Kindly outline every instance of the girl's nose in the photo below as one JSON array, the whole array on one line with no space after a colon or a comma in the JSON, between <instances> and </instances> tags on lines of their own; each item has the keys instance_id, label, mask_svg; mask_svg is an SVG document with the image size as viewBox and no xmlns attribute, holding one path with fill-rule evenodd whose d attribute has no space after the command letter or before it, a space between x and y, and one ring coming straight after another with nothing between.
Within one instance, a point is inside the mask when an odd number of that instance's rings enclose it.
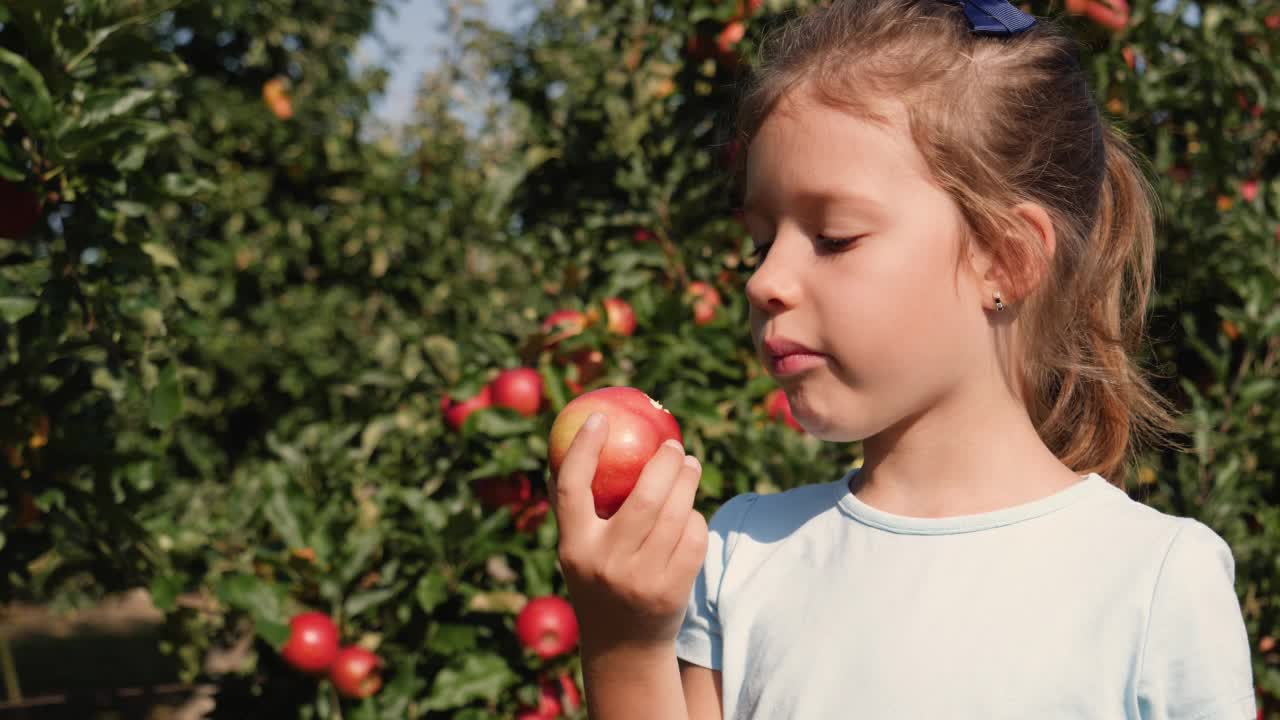
<instances>
[{"instance_id":1,"label":"girl's nose","mask_svg":"<svg viewBox=\"0 0 1280 720\"><path fill-rule=\"evenodd\" d=\"M795 262L787 257L787 251L796 252L798 244L794 242L788 244L779 232L748 280L745 289L749 303L759 311L770 314L776 314L795 306L799 291L798 276L794 270Z\"/></svg>"}]
</instances>

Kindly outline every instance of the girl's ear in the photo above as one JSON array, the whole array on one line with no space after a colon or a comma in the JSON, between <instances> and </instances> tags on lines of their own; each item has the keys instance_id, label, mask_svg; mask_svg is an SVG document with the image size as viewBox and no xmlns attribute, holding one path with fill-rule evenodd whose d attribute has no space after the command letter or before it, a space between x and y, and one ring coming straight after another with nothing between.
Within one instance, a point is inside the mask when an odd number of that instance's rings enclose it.
<instances>
[{"instance_id":1,"label":"girl's ear","mask_svg":"<svg viewBox=\"0 0 1280 720\"><path fill-rule=\"evenodd\" d=\"M974 244L970 259L981 283L980 288L984 295L984 304L994 310L994 295L998 292L1006 304L1023 298L1035 291L1051 267L1056 244L1056 235L1049 213L1040 204L1025 202L1015 206L1014 211L1027 240L1039 246L1034 247L1015 237L1006 238L1006 252L1001 253L1002 257L996 258Z\"/></svg>"}]
</instances>

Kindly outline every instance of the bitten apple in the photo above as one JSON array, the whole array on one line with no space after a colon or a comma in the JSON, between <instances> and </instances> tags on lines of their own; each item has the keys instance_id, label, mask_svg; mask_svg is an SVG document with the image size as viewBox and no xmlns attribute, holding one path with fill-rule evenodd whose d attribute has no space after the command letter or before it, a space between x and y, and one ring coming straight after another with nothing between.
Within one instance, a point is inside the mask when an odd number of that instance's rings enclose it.
<instances>
[{"instance_id":1,"label":"bitten apple","mask_svg":"<svg viewBox=\"0 0 1280 720\"><path fill-rule=\"evenodd\" d=\"M535 416L542 406L543 394L543 379L536 369L525 367L503 369L489 384L492 394L492 401L495 406L510 408L527 417Z\"/></svg>"},{"instance_id":2,"label":"bitten apple","mask_svg":"<svg viewBox=\"0 0 1280 720\"><path fill-rule=\"evenodd\" d=\"M570 401L558 415L552 426L549 443L549 459L552 476L556 476L572 441L587 418L594 412L601 412L608 417L608 436L600 453L592 483L592 490L597 516L607 519L617 512L634 487L644 467L665 441L675 439L683 444L682 434L675 417L657 401L638 389L627 387L605 387L585 393Z\"/></svg>"},{"instance_id":3,"label":"bitten apple","mask_svg":"<svg viewBox=\"0 0 1280 720\"><path fill-rule=\"evenodd\" d=\"M571 605L559 596L550 595L531 599L518 614L515 624L516 635L521 644L545 660L568 653L576 647L579 639L579 625Z\"/></svg>"}]
</instances>

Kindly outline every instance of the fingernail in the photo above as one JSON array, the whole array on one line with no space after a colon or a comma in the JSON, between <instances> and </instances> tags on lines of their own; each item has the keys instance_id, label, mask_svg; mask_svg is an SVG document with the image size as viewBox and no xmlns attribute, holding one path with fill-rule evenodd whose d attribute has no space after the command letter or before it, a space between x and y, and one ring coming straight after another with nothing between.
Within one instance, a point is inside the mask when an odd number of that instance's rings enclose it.
<instances>
[{"instance_id":1,"label":"fingernail","mask_svg":"<svg viewBox=\"0 0 1280 720\"><path fill-rule=\"evenodd\" d=\"M691 455L687 455L684 459L685 465L692 469L700 469L700 463L697 458Z\"/></svg>"},{"instance_id":2,"label":"fingernail","mask_svg":"<svg viewBox=\"0 0 1280 720\"><path fill-rule=\"evenodd\" d=\"M585 422L585 426L587 430L592 431L599 429L604 421L604 417L602 413L596 412L591 414Z\"/></svg>"},{"instance_id":3,"label":"fingernail","mask_svg":"<svg viewBox=\"0 0 1280 720\"><path fill-rule=\"evenodd\" d=\"M666 446L678 450L682 450L682 446L680 442L674 439L670 439L662 443Z\"/></svg>"}]
</instances>

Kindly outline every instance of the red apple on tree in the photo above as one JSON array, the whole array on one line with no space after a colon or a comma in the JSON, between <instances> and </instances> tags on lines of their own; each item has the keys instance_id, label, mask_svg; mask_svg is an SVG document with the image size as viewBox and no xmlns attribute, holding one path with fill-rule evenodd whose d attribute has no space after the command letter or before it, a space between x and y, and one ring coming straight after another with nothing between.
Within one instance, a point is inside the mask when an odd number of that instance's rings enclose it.
<instances>
[{"instance_id":1,"label":"red apple on tree","mask_svg":"<svg viewBox=\"0 0 1280 720\"><path fill-rule=\"evenodd\" d=\"M763 6L764 0L738 0L736 7L736 11L734 19L744 19L749 18L759 12Z\"/></svg>"},{"instance_id":2,"label":"red apple on tree","mask_svg":"<svg viewBox=\"0 0 1280 720\"><path fill-rule=\"evenodd\" d=\"M728 23L716 36L716 43L717 49L723 59L730 57L736 58L735 49L736 45L742 40L745 35L746 29L744 23L738 20L735 20Z\"/></svg>"},{"instance_id":3,"label":"red apple on tree","mask_svg":"<svg viewBox=\"0 0 1280 720\"><path fill-rule=\"evenodd\" d=\"M483 508L490 511L495 511L503 507L508 507L516 514L532 497L532 482L525 472L516 472L505 476L479 478L472 483Z\"/></svg>"},{"instance_id":4,"label":"red apple on tree","mask_svg":"<svg viewBox=\"0 0 1280 720\"><path fill-rule=\"evenodd\" d=\"M579 638L579 626L571 605L561 597L552 595L531 599L518 614L515 624L516 635L523 646L545 660L566 654L576 648Z\"/></svg>"},{"instance_id":5,"label":"red apple on tree","mask_svg":"<svg viewBox=\"0 0 1280 720\"><path fill-rule=\"evenodd\" d=\"M514 523L515 529L520 532L529 533L536 531L550 510L549 500L545 498L538 498L532 500L523 506L516 515Z\"/></svg>"},{"instance_id":6,"label":"red apple on tree","mask_svg":"<svg viewBox=\"0 0 1280 720\"><path fill-rule=\"evenodd\" d=\"M631 305L621 298L612 297L604 299L602 303L605 308L607 319L606 329L610 332L625 336L631 336L636 328L636 321L634 311ZM593 323L599 319L599 311L593 307L588 313L589 320Z\"/></svg>"},{"instance_id":7,"label":"red apple on tree","mask_svg":"<svg viewBox=\"0 0 1280 720\"><path fill-rule=\"evenodd\" d=\"M1241 195L1245 201L1252 202L1257 198L1259 187L1258 179L1249 179L1242 182L1240 186Z\"/></svg>"},{"instance_id":8,"label":"red apple on tree","mask_svg":"<svg viewBox=\"0 0 1280 720\"><path fill-rule=\"evenodd\" d=\"M703 281L695 281L690 283L685 293L686 297L694 300L694 320L697 325L705 325L713 320L717 309L721 304L720 295L714 287Z\"/></svg>"},{"instance_id":9,"label":"red apple on tree","mask_svg":"<svg viewBox=\"0 0 1280 720\"><path fill-rule=\"evenodd\" d=\"M1114 32L1122 31L1128 24L1130 16L1130 10L1127 0L1067 0L1066 6L1068 13L1086 16L1096 24Z\"/></svg>"},{"instance_id":10,"label":"red apple on tree","mask_svg":"<svg viewBox=\"0 0 1280 720\"><path fill-rule=\"evenodd\" d=\"M492 394L492 403L496 406L510 408L527 417L531 417L537 414L543 403L543 381L539 372L532 368L520 367L501 370L489 384Z\"/></svg>"},{"instance_id":11,"label":"red apple on tree","mask_svg":"<svg viewBox=\"0 0 1280 720\"><path fill-rule=\"evenodd\" d=\"M581 697L577 686L573 678L567 674L561 674L559 677L559 683L561 687L563 708L573 711L578 709L581 705Z\"/></svg>"},{"instance_id":12,"label":"red apple on tree","mask_svg":"<svg viewBox=\"0 0 1280 720\"><path fill-rule=\"evenodd\" d=\"M576 395L581 393L585 385L595 381L603 374L605 366L604 355L600 350L592 349L585 349L572 354L569 372L566 376L565 381L570 390Z\"/></svg>"},{"instance_id":13,"label":"red apple on tree","mask_svg":"<svg viewBox=\"0 0 1280 720\"><path fill-rule=\"evenodd\" d=\"M572 678L566 674L561 674L557 680L545 679L540 684L539 704L537 708L525 708L516 716L517 720L553 720L561 716L562 712L566 710L572 712L577 710L581 705L579 692Z\"/></svg>"},{"instance_id":14,"label":"red apple on tree","mask_svg":"<svg viewBox=\"0 0 1280 720\"><path fill-rule=\"evenodd\" d=\"M492 391L490 385L485 385L476 395L462 402L456 402L447 394L441 398L441 409L448 424L455 430L460 430L466 419L472 412L492 406Z\"/></svg>"},{"instance_id":15,"label":"red apple on tree","mask_svg":"<svg viewBox=\"0 0 1280 720\"><path fill-rule=\"evenodd\" d=\"M327 614L315 611L310 611L295 615L290 621L290 634L281 650L281 655L290 665L299 670L311 673L321 673L328 669L338 653L339 639L338 628Z\"/></svg>"},{"instance_id":16,"label":"red apple on tree","mask_svg":"<svg viewBox=\"0 0 1280 720\"><path fill-rule=\"evenodd\" d=\"M337 654L330 669L329 678L339 692L345 697L358 699L369 697L378 692L382 684L380 669L383 664L381 659L374 653L360 646L343 647Z\"/></svg>"},{"instance_id":17,"label":"red apple on tree","mask_svg":"<svg viewBox=\"0 0 1280 720\"><path fill-rule=\"evenodd\" d=\"M765 409L771 419L780 420L794 429L803 433L804 429L794 418L790 407L789 400L782 388L776 388L766 396Z\"/></svg>"},{"instance_id":18,"label":"red apple on tree","mask_svg":"<svg viewBox=\"0 0 1280 720\"><path fill-rule=\"evenodd\" d=\"M590 323L588 316L578 310L563 309L551 313L543 322L541 328L546 338L544 342L544 348L551 349L555 347L563 340L583 332Z\"/></svg>"},{"instance_id":19,"label":"red apple on tree","mask_svg":"<svg viewBox=\"0 0 1280 720\"><path fill-rule=\"evenodd\" d=\"M554 422L550 433L549 460L552 476L556 476L573 439L586 419L594 412L601 412L609 418L608 434L598 459L596 473L592 480L592 490L597 516L607 519L617 512L634 487L643 468L666 440L673 439L683 443L681 431L675 418L658 402L642 391L629 387L605 387L585 393L567 403Z\"/></svg>"}]
</instances>

